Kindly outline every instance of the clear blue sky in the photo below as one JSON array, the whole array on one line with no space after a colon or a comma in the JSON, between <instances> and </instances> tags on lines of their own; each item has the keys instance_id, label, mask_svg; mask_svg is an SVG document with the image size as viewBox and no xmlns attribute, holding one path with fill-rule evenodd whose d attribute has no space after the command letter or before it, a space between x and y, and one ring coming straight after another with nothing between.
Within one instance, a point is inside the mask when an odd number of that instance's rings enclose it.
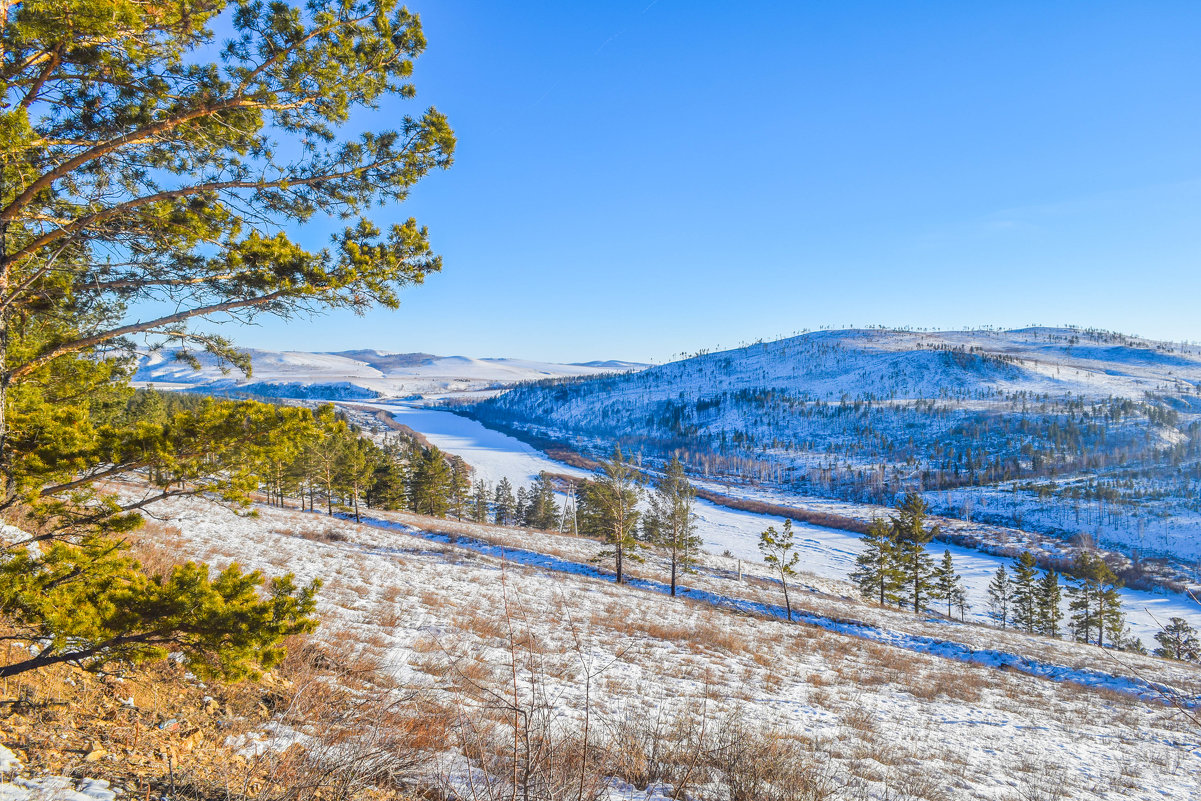
<instances>
[{"instance_id":1,"label":"clear blue sky","mask_svg":"<svg viewBox=\"0 0 1201 801\"><path fill-rule=\"evenodd\" d=\"M461 141L453 168L426 179L406 206L380 211L383 222L415 216L429 227L445 271L405 294L402 309L227 331L246 346L319 350L360 348L575 361L599 358L664 360L679 352L789 334L801 328L877 324L940 327L1078 323L1173 340L1201 338L1201 3L744 2L735 4L678 0L534 3L410 0L424 22L429 45L414 71L419 98L384 111L383 119L432 105L447 113ZM325 228L313 224L300 234L320 246Z\"/></svg>"}]
</instances>

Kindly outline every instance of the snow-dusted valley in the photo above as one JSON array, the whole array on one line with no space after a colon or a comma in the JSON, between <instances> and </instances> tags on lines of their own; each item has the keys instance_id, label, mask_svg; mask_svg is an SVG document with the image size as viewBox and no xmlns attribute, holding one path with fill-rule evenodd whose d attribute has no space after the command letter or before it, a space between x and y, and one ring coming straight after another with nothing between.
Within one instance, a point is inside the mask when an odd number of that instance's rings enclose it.
<instances>
[{"instance_id":1,"label":"snow-dusted valley","mask_svg":"<svg viewBox=\"0 0 1201 801\"><path fill-rule=\"evenodd\" d=\"M729 494L790 500L801 506L815 501L890 505L899 494L920 491L939 513L964 521L987 522L1064 541L1085 539L1127 554L1134 584L1144 570L1181 588L1198 578L1195 565L1201 554L1201 347L1064 327L1008 331L913 332L878 329L817 332L725 352L708 353L627 375L538 381L481 402L464 403L455 410L493 427L569 445L592 455L603 455L616 441L654 463L677 454L696 475L723 484Z\"/></svg>"},{"instance_id":2,"label":"snow-dusted valley","mask_svg":"<svg viewBox=\"0 0 1201 801\"><path fill-rule=\"evenodd\" d=\"M486 498L503 482L526 487L543 471L579 483L591 472L547 456L550 445L601 459L618 443L652 476L673 453L687 462L692 480L723 503L696 501L697 529L705 548L678 597L668 597L665 556L650 548L618 587L603 543L586 537L364 508L358 524L347 506L334 515L296 509L296 496L242 514L197 497L151 503L139 551L323 580L316 640L355 688L356 714L376 715L366 700L403 698L401 716L348 739L297 696L231 727L216 771L227 786L258 770L278 770L302 750L334 764L380 737L404 758L398 786L451 799L508 799L519 752L549 798L627 801L788 799L1029 801L1192 798L1201 786L1201 666L993 627L987 613L989 580L1019 552L1031 549L1044 564L1061 564L1096 543L1137 582L1117 590L1131 634L1151 649L1166 620L1179 617L1201 629L1201 604L1177 588L1195 579L1201 524L1198 505L1201 398L1201 353L1196 348L1068 329L1034 329L1012 332L823 332L654 367L619 362L579 365L356 351L334 354L252 352L254 375L235 379L207 361L200 372L158 353L143 356L135 381L165 389L272 397L308 407L330 400L367 436L382 444L399 431L464 460ZM926 546L934 557L949 549L967 592L963 622L932 609L920 615L866 603L847 579L865 545L853 530L798 521L795 527L800 574L791 582L793 622L787 620L780 583L762 562L758 535L788 508L855 522L888 516L897 498L920 490L947 538ZM52 785L0 783L0 798L34 798ZM112 753L78 768L75 775L118 776ZM163 726L198 713L154 698ZM109 485L129 503L152 492L134 481ZM102 786L90 797L113 801ZM735 502L766 504L767 513Z\"/></svg>"},{"instance_id":3,"label":"snow-dusted valley","mask_svg":"<svg viewBox=\"0 0 1201 801\"><path fill-rule=\"evenodd\" d=\"M432 443L447 452L462 456L474 469L475 476L492 487L505 478L516 486L529 485L542 470L585 479L590 472L557 462L518 439L442 409L406 403L376 401L364 407L386 410L396 421L422 433ZM709 553L727 553L748 564L759 563L758 536L767 526L780 524L779 517L732 509L701 500L696 505L699 532ZM803 569L826 580L844 580L855 567L855 558L863 548L857 534L843 530L798 522L796 528ZM1201 627L1201 606L1182 593L1120 589L1131 630L1150 646L1161 622L1179 615ZM969 618L978 622L987 621L987 585L998 567L1013 561L1006 557L935 541L927 548L938 557L949 547L965 581L970 603ZM833 507L838 511L855 511L885 518L893 511L885 507L854 504ZM1001 538L1007 535L1004 528L975 524L966 527L981 537ZM375 423L369 416L351 409L354 419L367 428ZM945 520L942 524L954 527L954 520Z\"/></svg>"}]
</instances>

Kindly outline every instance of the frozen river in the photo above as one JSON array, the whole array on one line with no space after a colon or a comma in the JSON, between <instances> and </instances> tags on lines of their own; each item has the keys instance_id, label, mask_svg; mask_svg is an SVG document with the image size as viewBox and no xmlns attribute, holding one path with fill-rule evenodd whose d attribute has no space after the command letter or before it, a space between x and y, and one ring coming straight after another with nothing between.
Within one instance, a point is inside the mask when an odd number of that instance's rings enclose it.
<instances>
[{"instance_id":1,"label":"frozen river","mask_svg":"<svg viewBox=\"0 0 1201 801\"><path fill-rule=\"evenodd\" d=\"M541 470L587 478L590 473L553 460L525 443L450 412L393 402L372 404L391 413L397 421L425 435L437 448L462 457L475 469L475 477L493 484L506 477L516 486L531 484ZM710 552L721 553L726 551L743 560L759 562L758 535L769 525L780 526L781 519L730 509L697 500L698 531ZM854 561L862 546L854 533L794 522L795 542L801 557L800 569L823 577L845 579L854 567ZM1149 649L1155 647L1154 634L1171 616L1181 616L1201 629L1201 607L1184 596L1120 590L1130 628L1141 637ZM999 565L1009 560L949 545L958 570L965 580L972 616L983 619L987 608L986 586ZM938 559L947 545L933 542L929 548Z\"/></svg>"}]
</instances>

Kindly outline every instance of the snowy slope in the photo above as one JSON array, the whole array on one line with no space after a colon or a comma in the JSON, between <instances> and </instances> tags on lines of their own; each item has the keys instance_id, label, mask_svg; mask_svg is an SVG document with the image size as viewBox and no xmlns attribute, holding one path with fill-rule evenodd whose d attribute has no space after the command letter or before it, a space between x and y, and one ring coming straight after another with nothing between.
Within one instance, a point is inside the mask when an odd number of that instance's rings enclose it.
<instances>
[{"instance_id":1,"label":"snowy slope","mask_svg":"<svg viewBox=\"0 0 1201 801\"><path fill-rule=\"evenodd\" d=\"M654 461L678 455L695 475L738 482L765 482L793 495L890 505L899 493L922 492L939 511L1064 537L1080 534L1145 555L1201 559L1201 347L1073 328L932 332L874 329L823 331L728 351L708 353L627 375L561 380L523 386L458 410L490 426L565 442L594 455L605 455L616 441Z\"/></svg>"},{"instance_id":2,"label":"snowy slope","mask_svg":"<svg viewBox=\"0 0 1201 801\"><path fill-rule=\"evenodd\" d=\"M757 387L793 392L813 400L838 401L843 398L904 400L955 397L966 399L1012 392L1105 399L1111 396L1140 399L1147 393L1197 395L1201 390L1201 346L1158 342L1115 334L1063 328L1029 328L1010 331L916 332L878 329L823 331L737 349L701 355L649 369L635 379L604 382L609 395L637 392L644 401L661 400L688 394Z\"/></svg>"},{"instance_id":3,"label":"snowy slope","mask_svg":"<svg viewBox=\"0 0 1201 801\"><path fill-rule=\"evenodd\" d=\"M1201 777L1201 756L1188 720L1159 702L1153 683L1195 691L1197 669L1133 655L1116 662L1098 649L977 627L927 620L841 598L851 588L811 576L800 576L793 600L805 623L789 625L781 619L779 586L760 579L738 581L730 560L709 556L687 580L686 598L663 597L664 565L658 555L633 569L633 587L617 588L593 559L601 545L590 540L385 514L365 525L287 510L261 509L257 518L229 514L195 499L156 504L156 514L179 528L167 536L186 553L221 565L236 559L246 567L327 579L318 601L324 624L317 634L346 652L360 651L377 660L407 686L444 694L466 720L478 717L507 692L541 698L564 726L579 722L586 707L600 738L635 720L691 723L717 732L735 715L752 731L808 738L809 750L856 798L1111 799L1189 798ZM457 681L456 664L485 700L478 706ZM531 652L515 655L506 632ZM508 669L520 657L522 670Z\"/></svg>"},{"instance_id":4,"label":"snowy slope","mask_svg":"<svg viewBox=\"0 0 1201 801\"><path fill-rule=\"evenodd\" d=\"M382 396L403 396L493 390L524 381L557 377L591 375L641 369L646 365L615 361L580 364L561 364L506 358L442 357L424 353L397 353L375 350L355 350L327 353L251 350L253 373L249 379L236 371L224 373L213 357L198 353L203 368L198 371L175 357L175 352L141 354L134 379L135 385L151 384L205 391L241 390L271 396L344 398Z\"/></svg>"},{"instance_id":5,"label":"snowy slope","mask_svg":"<svg viewBox=\"0 0 1201 801\"><path fill-rule=\"evenodd\" d=\"M541 471L590 479L591 473L552 460L526 443L449 412L402 403L378 403L378 407L387 410L398 421L419 432L440 449L460 456L474 468L473 478L492 486L506 478L516 487L529 486ZM727 553L751 566L760 564L762 556L758 547L758 535L770 525L779 527L780 518L718 506L705 501L696 501L697 532L710 554ZM825 580L845 580L855 567L855 559L864 547L857 534L795 521L796 551L800 556L802 569ZM1201 607L1189 598L1175 593L1152 593L1123 588L1119 592L1131 631L1149 647L1155 647L1154 635L1165 620L1179 615L1201 629ZM1000 565L1011 566L1012 559L933 541L927 548L937 560L945 549L951 551L958 572L963 576L970 606L969 619L987 622L987 587ZM868 516L886 517L892 510L883 507L872 509ZM978 525L975 532L981 539L990 536L990 527ZM370 421L362 418L358 422L370 428ZM788 501L788 497L777 497L770 500Z\"/></svg>"}]
</instances>

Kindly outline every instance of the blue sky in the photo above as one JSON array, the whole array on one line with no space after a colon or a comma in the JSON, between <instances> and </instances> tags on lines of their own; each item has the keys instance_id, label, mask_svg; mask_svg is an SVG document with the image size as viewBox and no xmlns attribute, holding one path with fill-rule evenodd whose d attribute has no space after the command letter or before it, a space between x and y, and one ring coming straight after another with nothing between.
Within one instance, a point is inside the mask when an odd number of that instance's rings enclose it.
<instances>
[{"instance_id":1,"label":"blue sky","mask_svg":"<svg viewBox=\"0 0 1201 801\"><path fill-rule=\"evenodd\" d=\"M1201 340L1201 9L1196 2L1048 3L747 2L727 4L680 0L535 3L413 0L430 44L414 70L418 98L380 110L374 126L433 104L448 115L461 141L454 167L426 179L405 206L380 210L381 223L416 215L445 259L444 271L405 293L401 310L276 323L227 332L247 346L320 350L372 347L388 350L577 361L600 358L666 360L679 353L790 334L802 328L875 324L941 327L1077 323L1172 340ZM298 235L319 247L328 230L313 223Z\"/></svg>"}]
</instances>

